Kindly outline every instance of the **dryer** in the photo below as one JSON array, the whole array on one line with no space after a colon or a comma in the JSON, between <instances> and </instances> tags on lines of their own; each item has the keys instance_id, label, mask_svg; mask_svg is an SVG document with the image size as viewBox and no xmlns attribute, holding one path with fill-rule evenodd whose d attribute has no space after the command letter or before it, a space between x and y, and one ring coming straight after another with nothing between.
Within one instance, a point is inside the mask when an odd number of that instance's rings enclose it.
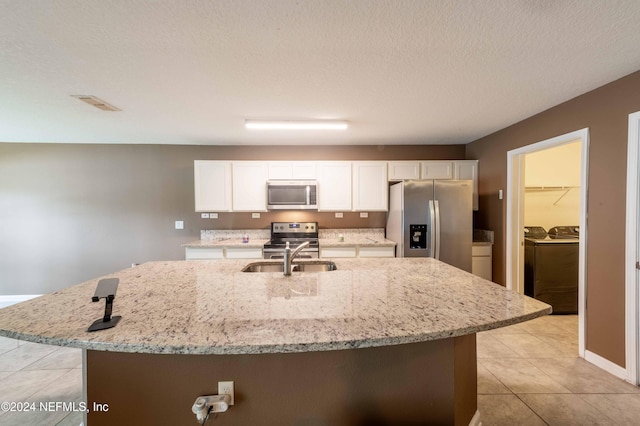
<instances>
[{"instance_id":1,"label":"dryer","mask_svg":"<svg viewBox=\"0 0 640 426\"><path fill-rule=\"evenodd\" d=\"M542 226L526 226L525 231L525 295L535 298L551 305L553 309L553 314L577 314L578 300L579 241L579 226L558 226L551 228L548 233Z\"/></svg>"}]
</instances>

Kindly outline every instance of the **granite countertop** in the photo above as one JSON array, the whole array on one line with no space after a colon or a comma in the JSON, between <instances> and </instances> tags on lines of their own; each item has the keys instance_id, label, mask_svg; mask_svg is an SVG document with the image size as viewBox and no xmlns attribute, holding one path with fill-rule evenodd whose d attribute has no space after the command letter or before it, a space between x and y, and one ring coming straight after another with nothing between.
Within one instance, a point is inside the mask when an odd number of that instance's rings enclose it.
<instances>
[{"instance_id":1,"label":"granite countertop","mask_svg":"<svg viewBox=\"0 0 640 426\"><path fill-rule=\"evenodd\" d=\"M98 350L124 352L188 354L245 354L320 351L382 346L447 338L510 325L550 313L550 306L431 258L375 259L335 259L338 270L329 272L296 272L288 278L277 272L245 273L239 271L250 261L243 260L181 261L150 262L100 278L117 277L120 281L112 315L123 316L117 327L92 333L86 331L87 327L104 314L104 301L90 303L98 278L0 310L0 335L40 343Z\"/></svg>"},{"instance_id":2,"label":"granite countertop","mask_svg":"<svg viewBox=\"0 0 640 426\"><path fill-rule=\"evenodd\" d=\"M352 246L361 247L395 247L396 243L392 241L385 238L379 239L374 239L366 237L358 237L354 238L346 238L343 242L333 238L329 239L319 239L320 248L327 247L354 247Z\"/></svg>"},{"instance_id":3,"label":"granite countertop","mask_svg":"<svg viewBox=\"0 0 640 426\"><path fill-rule=\"evenodd\" d=\"M268 242L268 239L250 239L248 243L243 243L241 238L227 238L229 239L209 240L196 240L182 245L182 247L195 248L210 248L214 247L223 248L236 248L240 247L253 248L263 248L264 244Z\"/></svg>"}]
</instances>

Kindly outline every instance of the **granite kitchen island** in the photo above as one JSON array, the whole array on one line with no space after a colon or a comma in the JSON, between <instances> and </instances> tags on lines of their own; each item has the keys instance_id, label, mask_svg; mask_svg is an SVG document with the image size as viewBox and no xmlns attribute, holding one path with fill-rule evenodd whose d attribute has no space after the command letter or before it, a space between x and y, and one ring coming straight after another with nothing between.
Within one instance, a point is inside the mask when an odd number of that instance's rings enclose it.
<instances>
[{"instance_id":1,"label":"granite kitchen island","mask_svg":"<svg viewBox=\"0 0 640 426\"><path fill-rule=\"evenodd\" d=\"M404 259L335 259L338 270L325 272L295 272L288 277L276 272L240 272L247 260L151 262L103 277L121 280L112 313L123 317L116 327L88 334L87 327L103 314L104 303L90 303L98 278L0 311L0 335L34 342L85 349L87 403L108 403L109 412L89 412L87 424L198 424L190 408L198 395L217 394L217 381L235 381L235 404L210 424L231 425L293 424L316 425L416 424L446 424L465 425L477 422L475 333L532 319L550 313L550 306L430 258Z\"/></svg>"}]
</instances>

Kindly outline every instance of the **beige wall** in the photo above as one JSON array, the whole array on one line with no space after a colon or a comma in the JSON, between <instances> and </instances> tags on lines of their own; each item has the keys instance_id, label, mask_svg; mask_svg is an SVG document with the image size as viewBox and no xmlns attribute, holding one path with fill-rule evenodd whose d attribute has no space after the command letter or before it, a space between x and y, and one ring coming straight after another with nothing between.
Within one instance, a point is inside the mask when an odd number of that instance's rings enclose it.
<instances>
[{"instance_id":1,"label":"beige wall","mask_svg":"<svg viewBox=\"0 0 640 426\"><path fill-rule=\"evenodd\" d=\"M322 228L369 227L385 227L385 213L371 213L367 219L361 219L357 213L346 212L343 219L335 219L331 213L263 213L261 219L251 219L250 213L222 213L218 220L201 219L194 211L193 165L195 159L283 160L296 159L334 160L435 159L464 159L465 146L311 146L307 147L269 146L258 147L137 145L31 144L0 143L0 295L48 293L80 282L126 268L132 264L155 260L176 260L185 259L181 244L200 238L200 229L268 229L271 221L284 220L317 220ZM174 220L185 220L185 230L174 230Z\"/></svg>"},{"instance_id":2,"label":"beige wall","mask_svg":"<svg viewBox=\"0 0 640 426\"><path fill-rule=\"evenodd\" d=\"M495 230L494 265L494 279L500 283L505 283L505 239L506 201L498 199L498 189L506 190L506 155L507 151L588 127L590 136L588 179L587 296L587 322L586 349L625 367L624 248L625 242L625 206L626 158L628 115L640 109L640 71L628 76L599 88L467 145L466 158L480 160L479 178L480 209L475 216L475 226Z\"/></svg>"},{"instance_id":3,"label":"beige wall","mask_svg":"<svg viewBox=\"0 0 640 426\"><path fill-rule=\"evenodd\" d=\"M574 225L579 225L580 209L580 179L581 157L581 144L579 141L525 155L524 224L530 226L541 226L548 230L553 226Z\"/></svg>"}]
</instances>

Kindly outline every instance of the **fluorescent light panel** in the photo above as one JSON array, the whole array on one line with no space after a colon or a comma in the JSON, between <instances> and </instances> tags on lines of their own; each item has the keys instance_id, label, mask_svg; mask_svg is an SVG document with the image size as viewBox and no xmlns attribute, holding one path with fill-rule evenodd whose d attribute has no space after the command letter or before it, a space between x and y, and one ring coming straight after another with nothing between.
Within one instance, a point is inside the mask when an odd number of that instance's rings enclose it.
<instances>
[{"instance_id":1,"label":"fluorescent light panel","mask_svg":"<svg viewBox=\"0 0 640 426\"><path fill-rule=\"evenodd\" d=\"M346 130L348 126L347 121L331 120L306 120L302 121L296 120L283 120L277 121L255 120L245 120L245 128L252 130Z\"/></svg>"}]
</instances>

